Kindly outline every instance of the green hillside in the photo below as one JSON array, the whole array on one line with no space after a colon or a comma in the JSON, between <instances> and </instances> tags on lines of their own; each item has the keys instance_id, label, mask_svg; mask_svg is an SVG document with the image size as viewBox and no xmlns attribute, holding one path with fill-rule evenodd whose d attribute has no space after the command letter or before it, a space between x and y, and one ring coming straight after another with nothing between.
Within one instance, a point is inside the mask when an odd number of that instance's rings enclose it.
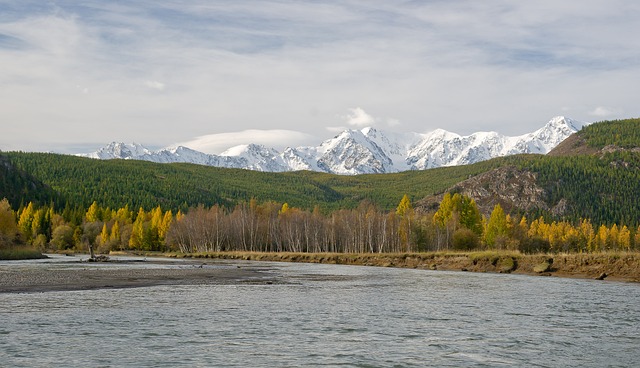
<instances>
[{"instance_id":1,"label":"green hillside","mask_svg":"<svg viewBox=\"0 0 640 368\"><path fill-rule=\"evenodd\" d=\"M287 202L292 206L309 209L318 206L325 211L355 207L363 200L369 200L384 209L394 208L405 193L414 198L421 198L427 195L442 191L461 180L487 170L497 164L492 161L475 165L379 175L343 176L312 172L269 173L235 169L228 169L186 164L159 164L141 161L115 160L103 161L59 154L5 152L5 156L18 167L31 174L61 194L71 207L80 206L87 207L95 200L102 206L116 208L128 204L133 208L141 207L150 208L160 205L164 208L183 209L200 204L209 206L215 204L231 205L254 198L260 202L272 200L281 203ZM0 198L10 193L0 192ZM24 200L33 200L28 195Z\"/></svg>"},{"instance_id":2,"label":"green hillside","mask_svg":"<svg viewBox=\"0 0 640 368\"><path fill-rule=\"evenodd\" d=\"M545 190L547 204L551 207L563 200L569 205L568 213L561 217L570 220L578 220L585 217L596 223L613 223L633 225L640 223L640 153L620 151L599 155L589 155L558 157L546 156L517 156L506 158L504 164L513 164L522 169L531 171L538 174L538 185ZM542 215L546 213L536 213Z\"/></svg>"},{"instance_id":3,"label":"green hillside","mask_svg":"<svg viewBox=\"0 0 640 368\"><path fill-rule=\"evenodd\" d=\"M56 192L36 178L27 171L21 170L14 165L8 158L0 153L0 199L7 198L12 207L18 208L22 205L31 201L44 204L57 201L58 198Z\"/></svg>"},{"instance_id":4,"label":"green hillside","mask_svg":"<svg viewBox=\"0 0 640 368\"><path fill-rule=\"evenodd\" d=\"M583 128L577 135L584 139L589 147L600 149L611 145L627 149L640 147L640 118L630 119L608 121L591 124Z\"/></svg>"},{"instance_id":5,"label":"green hillside","mask_svg":"<svg viewBox=\"0 0 640 368\"><path fill-rule=\"evenodd\" d=\"M520 155L497 159L472 165L388 174L344 176L313 172L268 173L235 169L226 169L187 164L159 164L139 161L117 160L102 161L66 155L16 152L3 153L0 162L0 198L7 197L14 206L31 201L42 203L54 201L59 209L65 206L87 208L94 200L104 207L118 208L128 204L132 208L144 207L148 209L159 205L167 209L184 209L201 204L208 206L219 204L229 206L254 198L259 202L274 201L305 209L312 209L317 205L325 212L345 208L354 208L365 199L385 211L395 208L405 193L415 201L431 195L441 193L470 177L507 165L513 166L535 173L538 186L544 190L546 204L551 208L563 199L567 204L567 210L561 216L569 221L587 217L598 223L614 223L636 224L640 222L640 154L636 148L640 146L640 118L591 124L575 135L572 147L577 147L575 143L599 148L614 145L619 149L587 154L577 154L566 147L559 156ZM530 213L534 216L548 213Z\"/></svg>"}]
</instances>

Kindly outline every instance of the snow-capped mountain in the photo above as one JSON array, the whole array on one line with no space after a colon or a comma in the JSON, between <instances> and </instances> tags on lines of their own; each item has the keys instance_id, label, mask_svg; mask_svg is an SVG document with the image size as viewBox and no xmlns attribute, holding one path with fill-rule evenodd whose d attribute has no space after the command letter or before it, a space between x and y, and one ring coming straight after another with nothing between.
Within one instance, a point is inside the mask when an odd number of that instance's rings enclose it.
<instances>
[{"instance_id":1,"label":"snow-capped mountain","mask_svg":"<svg viewBox=\"0 0 640 368\"><path fill-rule=\"evenodd\" d=\"M99 159L134 159L163 163L184 162L217 167L236 168L273 172L308 170L350 175L370 173L385 173L469 164L497 157L521 153L545 154L569 136L580 129L584 124L564 117L560 116L552 119L540 129L534 132L514 137L505 136L495 132L478 132L465 137L440 129L424 134L386 132L372 128L365 128L361 130L347 130L317 146L287 148L281 152L258 144L250 144L233 147L218 155L207 154L181 146L152 151L138 144L112 143L94 153L81 156Z\"/></svg>"}]
</instances>

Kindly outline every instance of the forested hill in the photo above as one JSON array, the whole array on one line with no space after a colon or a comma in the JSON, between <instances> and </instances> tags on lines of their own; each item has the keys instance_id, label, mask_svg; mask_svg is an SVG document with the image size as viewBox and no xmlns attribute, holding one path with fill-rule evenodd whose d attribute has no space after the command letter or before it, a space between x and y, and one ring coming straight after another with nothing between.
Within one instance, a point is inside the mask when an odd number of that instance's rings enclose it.
<instances>
[{"instance_id":1,"label":"forested hill","mask_svg":"<svg viewBox=\"0 0 640 368\"><path fill-rule=\"evenodd\" d=\"M598 223L639 224L640 218L640 118L595 123L587 126L563 142L547 156L520 155L505 158L498 167L459 183L446 190L465 194L475 199L483 212L488 213L495 204L499 204L509 212L525 213L531 216L545 215L550 218L560 218L576 221L584 217ZM423 207L432 207L441 196L431 196L421 202Z\"/></svg>"},{"instance_id":2,"label":"forested hill","mask_svg":"<svg viewBox=\"0 0 640 368\"><path fill-rule=\"evenodd\" d=\"M599 153L604 151L629 150L637 150L640 146L640 118L630 119L600 122L588 125L578 132L574 134L561 143L548 154L552 156L559 156L589 154Z\"/></svg>"},{"instance_id":3,"label":"forested hill","mask_svg":"<svg viewBox=\"0 0 640 368\"><path fill-rule=\"evenodd\" d=\"M16 167L7 156L4 156L0 151L0 199L6 198L14 208L18 208L23 204L31 201L36 203L47 204L58 200L58 196L56 192L29 173Z\"/></svg>"},{"instance_id":4,"label":"forested hill","mask_svg":"<svg viewBox=\"0 0 640 368\"><path fill-rule=\"evenodd\" d=\"M10 152L4 154L16 166L44 182L58 192L70 206L87 208L94 200L102 206L116 208L129 204L131 208L151 208L159 205L167 209L183 209L200 204L207 206L215 204L231 206L239 202L255 199L259 202L273 201L311 210L316 206L325 211L356 207L365 199L384 209L394 208L405 193L414 198L421 198L442 191L467 177L481 173L498 164L497 162L486 162L473 165L389 174L344 176L313 172L268 173L247 170L218 168L191 164L160 164L142 161L120 160L103 161L59 154ZM40 200L31 192L21 192L24 201ZM0 198L11 194L7 192L0 192Z\"/></svg>"},{"instance_id":5,"label":"forested hill","mask_svg":"<svg viewBox=\"0 0 640 368\"><path fill-rule=\"evenodd\" d=\"M132 208L142 207L149 209L159 205L166 209L184 209L201 204L208 206L220 204L228 207L253 198L260 202L272 201L306 209L317 207L326 212L344 208L355 208L364 200L374 203L383 211L395 208L405 193L421 210L429 211L442 193L449 191L464 192L476 200L486 215L499 202L508 212L575 220L587 217L598 223L615 223L637 224L640 217L640 125L640 118L590 124L574 136L574 141L553 155L520 155L496 159L471 165L387 174L343 176L312 172L269 173L235 169L226 169L186 164L159 164L139 161L119 160L102 161L65 155L11 152L2 154L0 197L8 197L14 206L31 201L43 204L55 201L58 208L66 206L87 208L94 201L105 207L118 208L128 204ZM60 199L55 200L56 196L48 187L60 195ZM431 198L431 203L422 198Z\"/></svg>"}]
</instances>

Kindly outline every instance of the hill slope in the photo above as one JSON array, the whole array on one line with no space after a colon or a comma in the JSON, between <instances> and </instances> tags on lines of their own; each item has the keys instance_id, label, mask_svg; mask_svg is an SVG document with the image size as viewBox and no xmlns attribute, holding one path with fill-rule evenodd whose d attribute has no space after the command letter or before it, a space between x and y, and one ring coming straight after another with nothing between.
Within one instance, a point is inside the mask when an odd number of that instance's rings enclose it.
<instances>
[{"instance_id":1,"label":"hill slope","mask_svg":"<svg viewBox=\"0 0 640 368\"><path fill-rule=\"evenodd\" d=\"M489 214L495 204L499 204L508 212L527 213L531 216L545 215L555 218L563 218L574 220L589 218L598 223L621 223L632 225L640 223L640 144L640 119L623 120L597 123L587 126L569 138L546 156L530 156L522 155L505 158L499 167L458 183L446 190L463 193L475 199L485 214ZM426 209L431 208L439 202L441 196L430 196L419 202L419 207Z\"/></svg>"},{"instance_id":2,"label":"hill slope","mask_svg":"<svg viewBox=\"0 0 640 368\"><path fill-rule=\"evenodd\" d=\"M88 207L95 199L101 206L120 207L128 204L134 208L141 206L148 208L160 205L164 208L183 209L200 204L208 205L219 204L228 206L255 198L258 202L273 201L307 209L318 206L325 211L355 207L365 199L386 210L394 209L404 194L408 194L419 210L428 211L436 208L442 193L447 191L462 192L474 198L487 215L498 202L509 212L569 219L589 218L596 223L613 223L638 224L640 216L640 137L635 137L638 119L626 121L602 122L587 127L577 134L578 147L595 147L595 154L580 154L566 148L564 156L519 155L500 158L469 165L398 173L345 176L307 171L279 173L270 173L236 169L227 169L188 164L161 164L131 160L113 160L103 161L71 156L36 153L5 153L13 166L35 178L58 192L71 205ZM19 185L7 193L17 199L23 196ZM627 132L618 135L611 132Z\"/></svg>"},{"instance_id":3,"label":"hill slope","mask_svg":"<svg viewBox=\"0 0 640 368\"><path fill-rule=\"evenodd\" d=\"M134 208L141 206L148 208L160 205L165 208L184 209L190 206L221 204L227 206L254 198L260 202L271 200L281 203L287 202L293 206L310 209L317 206L325 210L356 207L362 200L370 200L385 209L394 208L406 192L414 198L420 198L441 191L465 178L487 170L494 163L481 163L474 165L390 174L350 176L342 176L308 171L280 173L270 173L236 169L228 169L181 163L173 164L162 164L131 160L112 160L102 161L72 156L40 153L21 153L13 152L6 154L16 166L30 173L55 189L72 205L88 207L94 200L104 206L119 207L128 204Z\"/></svg>"},{"instance_id":4,"label":"hill slope","mask_svg":"<svg viewBox=\"0 0 640 368\"><path fill-rule=\"evenodd\" d=\"M29 173L16 167L5 154L0 153L0 199L7 198L13 208L18 208L23 204L31 201L37 203L46 203L58 200L56 192Z\"/></svg>"}]
</instances>

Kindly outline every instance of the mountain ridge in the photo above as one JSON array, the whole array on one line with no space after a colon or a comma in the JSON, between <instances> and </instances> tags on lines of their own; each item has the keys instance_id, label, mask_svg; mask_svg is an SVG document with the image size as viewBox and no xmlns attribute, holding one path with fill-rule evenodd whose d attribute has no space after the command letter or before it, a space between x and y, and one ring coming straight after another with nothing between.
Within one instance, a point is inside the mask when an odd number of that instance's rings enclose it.
<instances>
[{"instance_id":1,"label":"mountain ridge","mask_svg":"<svg viewBox=\"0 0 640 368\"><path fill-rule=\"evenodd\" d=\"M470 164L498 157L523 153L546 154L572 134L580 130L583 123L561 116L553 118L541 128L533 132L511 137L494 132L477 132L465 137L439 128L426 134L388 132L369 127L358 130L346 130L317 146L287 147L281 152L260 144L248 144L232 147L218 155L200 152L184 146L170 147L152 151L137 143L129 144L113 142L93 153L78 155L98 159L127 159L149 161L159 163L191 163L209 166L271 172L282 172L306 170L345 175L388 173Z\"/></svg>"}]
</instances>

